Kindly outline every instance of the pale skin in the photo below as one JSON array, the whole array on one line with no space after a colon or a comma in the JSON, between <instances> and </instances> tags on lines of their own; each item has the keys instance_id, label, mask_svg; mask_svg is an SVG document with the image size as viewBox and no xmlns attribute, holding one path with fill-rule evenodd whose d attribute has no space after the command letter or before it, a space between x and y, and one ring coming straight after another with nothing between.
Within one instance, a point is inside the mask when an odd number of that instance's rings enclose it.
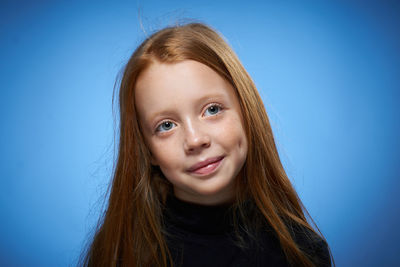
<instances>
[{"instance_id":1,"label":"pale skin","mask_svg":"<svg viewBox=\"0 0 400 267\"><path fill-rule=\"evenodd\" d=\"M139 75L135 88L135 103L139 118L139 122L147 144L152 155L152 164L160 167L161 171L173 186L175 196L185 201L206 205L214 205L232 202L235 196L235 179L239 179L239 174L246 159L248 147L239 101L232 85L209 67L196 61L187 60L182 62L171 64L155 62Z\"/></svg>"}]
</instances>

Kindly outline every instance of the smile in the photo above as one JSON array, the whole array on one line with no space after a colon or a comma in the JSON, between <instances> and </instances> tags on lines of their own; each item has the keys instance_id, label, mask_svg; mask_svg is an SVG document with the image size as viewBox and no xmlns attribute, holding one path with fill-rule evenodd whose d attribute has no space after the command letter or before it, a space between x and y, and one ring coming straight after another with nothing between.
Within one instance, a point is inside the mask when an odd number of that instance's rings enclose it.
<instances>
[{"instance_id":1,"label":"smile","mask_svg":"<svg viewBox=\"0 0 400 267\"><path fill-rule=\"evenodd\" d=\"M194 165L188 169L188 172L198 175L203 176L211 174L216 171L222 161L224 157L223 156L219 156L219 157L210 158L204 161L198 163Z\"/></svg>"}]
</instances>

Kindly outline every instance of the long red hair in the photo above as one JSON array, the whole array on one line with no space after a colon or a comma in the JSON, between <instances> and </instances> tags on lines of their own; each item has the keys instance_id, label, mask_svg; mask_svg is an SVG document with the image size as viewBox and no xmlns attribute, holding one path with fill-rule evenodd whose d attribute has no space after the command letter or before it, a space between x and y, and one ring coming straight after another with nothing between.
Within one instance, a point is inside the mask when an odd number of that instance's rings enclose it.
<instances>
[{"instance_id":1,"label":"long red hair","mask_svg":"<svg viewBox=\"0 0 400 267\"><path fill-rule=\"evenodd\" d=\"M271 225L289 262L298 266L313 266L313 262L295 241L290 229L294 226L300 226L314 232L304 215L306 211L286 174L280 160L267 114L257 90L252 80L233 51L218 33L206 25L198 23L166 28L148 37L134 52L124 70L120 86L119 96L120 120L118 157L114 172L107 208L99 223L93 240L83 261L84 266L167 266L172 264L167 245L162 233L162 204L171 188L170 184L163 176L159 169L151 165L149 152L140 129L135 108L135 84L140 73L155 61L166 63L173 63L185 60L195 60L210 67L229 82L235 89L241 106L248 143L248 155L242 171L242 177L236 180L237 195L236 206L242 214L247 214L244 205L245 201L250 199L265 221ZM250 224L250 219L245 217L245 224Z\"/></svg>"}]
</instances>

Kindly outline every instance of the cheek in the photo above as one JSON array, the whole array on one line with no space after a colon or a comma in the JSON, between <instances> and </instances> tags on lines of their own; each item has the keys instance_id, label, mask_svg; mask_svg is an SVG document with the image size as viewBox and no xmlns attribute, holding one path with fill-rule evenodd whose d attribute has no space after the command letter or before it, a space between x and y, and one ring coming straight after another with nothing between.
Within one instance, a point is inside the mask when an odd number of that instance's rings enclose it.
<instances>
[{"instance_id":1,"label":"cheek","mask_svg":"<svg viewBox=\"0 0 400 267\"><path fill-rule=\"evenodd\" d=\"M247 155L247 140L246 135L241 122L239 118L233 118L233 119L226 121L226 123L224 127L223 126L223 131L220 132L218 136L225 149L232 150L238 150L238 151L242 157L242 155Z\"/></svg>"},{"instance_id":2,"label":"cheek","mask_svg":"<svg viewBox=\"0 0 400 267\"><path fill-rule=\"evenodd\" d=\"M177 148L177 144L174 142L153 142L150 148L154 161L155 165L158 165L167 177L167 172L180 168L181 162L182 162L181 155Z\"/></svg>"}]
</instances>

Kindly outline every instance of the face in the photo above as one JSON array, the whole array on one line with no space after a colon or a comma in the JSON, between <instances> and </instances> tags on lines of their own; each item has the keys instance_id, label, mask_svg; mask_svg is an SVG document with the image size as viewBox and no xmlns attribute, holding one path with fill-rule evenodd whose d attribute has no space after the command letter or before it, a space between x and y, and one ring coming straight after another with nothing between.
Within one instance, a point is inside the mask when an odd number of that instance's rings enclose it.
<instances>
[{"instance_id":1,"label":"face","mask_svg":"<svg viewBox=\"0 0 400 267\"><path fill-rule=\"evenodd\" d=\"M135 103L144 137L152 155L152 164L159 166L165 177L172 183L175 195L182 200L207 205L219 204L233 201L235 194L235 182L246 159L248 145L243 126L240 105L234 89L229 83L213 70L207 66L196 61L187 60L182 62L171 64L154 63L139 76L135 88Z\"/></svg>"}]
</instances>

